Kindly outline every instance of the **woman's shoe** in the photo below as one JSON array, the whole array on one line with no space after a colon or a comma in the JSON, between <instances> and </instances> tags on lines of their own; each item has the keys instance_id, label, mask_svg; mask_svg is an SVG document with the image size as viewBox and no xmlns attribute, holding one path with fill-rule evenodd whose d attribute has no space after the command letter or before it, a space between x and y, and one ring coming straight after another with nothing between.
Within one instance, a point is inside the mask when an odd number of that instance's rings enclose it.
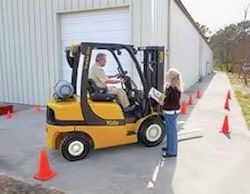
<instances>
[{"instance_id":1,"label":"woman's shoe","mask_svg":"<svg viewBox=\"0 0 250 194\"><path fill-rule=\"evenodd\" d=\"M168 158L177 157L177 155L173 155L165 152L163 152L162 157L164 158Z\"/></svg>"}]
</instances>

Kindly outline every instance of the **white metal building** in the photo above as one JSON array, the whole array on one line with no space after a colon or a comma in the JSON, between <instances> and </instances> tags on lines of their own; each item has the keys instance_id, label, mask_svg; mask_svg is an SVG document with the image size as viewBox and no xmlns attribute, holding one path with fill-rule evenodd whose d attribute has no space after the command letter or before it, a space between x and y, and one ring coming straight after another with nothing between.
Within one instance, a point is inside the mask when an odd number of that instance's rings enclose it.
<instances>
[{"instance_id":1,"label":"white metal building","mask_svg":"<svg viewBox=\"0 0 250 194\"><path fill-rule=\"evenodd\" d=\"M69 79L70 71L66 63L64 53L64 47L69 45L73 42L89 41L100 42L109 42L133 44L137 46L156 45L160 46L164 45L168 51L168 56L166 62L166 70L170 67L176 67L182 72L184 79L186 89L193 84L202 76L206 76L211 71L213 62L212 52L208 45L196 27L193 20L184 7L180 0L0 0L0 102L5 102L29 104L40 104L45 105L53 90L53 85L60 79ZM132 71L132 67L126 67Z\"/></svg>"}]
</instances>

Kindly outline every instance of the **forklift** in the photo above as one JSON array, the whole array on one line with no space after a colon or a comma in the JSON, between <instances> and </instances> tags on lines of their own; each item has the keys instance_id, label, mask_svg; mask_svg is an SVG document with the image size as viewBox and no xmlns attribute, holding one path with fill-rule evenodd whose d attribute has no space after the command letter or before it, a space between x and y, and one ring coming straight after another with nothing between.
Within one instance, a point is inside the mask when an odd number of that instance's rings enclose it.
<instances>
[{"instance_id":1,"label":"forklift","mask_svg":"<svg viewBox=\"0 0 250 194\"><path fill-rule=\"evenodd\" d=\"M58 82L54 88L55 92L53 98L48 102L47 109L46 127L47 145L49 149L56 150L60 149L62 156L69 161L74 161L84 159L92 149L98 149L136 143L138 142L148 147L158 146L165 139L165 130L162 112L160 106L152 99L147 95L152 86L163 93L164 67L164 47L152 47L154 46L136 48L132 45L105 43L83 42L65 49L66 59L72 71L71 79L71 83L64 81ZM135 109L130 112L124 112L116 96L108 93L106 88L99 88L93 80L88 78L92 53L95 50L104 50L110 53L116 61L119 78L124 80L121 85L122 89L126 92L131 105L135 105ZM124 68L119 58L123 53L127 53L133 64L141 82L141 90ZM143 59L141 65L138 61L136 56L139 52ZM81 68L81 79L79 84L78 73ZM80 83L80 94L78 95L76 91ZM84 59L81 65L80 61L81 55Z\"/></svg>"}]
</instances>

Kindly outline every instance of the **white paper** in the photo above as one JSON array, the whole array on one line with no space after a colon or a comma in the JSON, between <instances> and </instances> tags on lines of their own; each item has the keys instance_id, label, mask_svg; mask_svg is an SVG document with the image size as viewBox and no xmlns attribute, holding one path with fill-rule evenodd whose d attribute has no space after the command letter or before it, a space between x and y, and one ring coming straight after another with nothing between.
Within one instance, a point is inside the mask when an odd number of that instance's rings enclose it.
<instances>
[{"instance_id":1,"label":"white paper","mask_svg":"<svg viewBox=\"0 0 250 194\"><path fill-rule=\"evenodd\" d=\"M157 102L159 103L163 101L164 101L165 97L165 95L153 87L152 87L149 92L148 95L152 98Z\"/></svg>"}]
</instances>

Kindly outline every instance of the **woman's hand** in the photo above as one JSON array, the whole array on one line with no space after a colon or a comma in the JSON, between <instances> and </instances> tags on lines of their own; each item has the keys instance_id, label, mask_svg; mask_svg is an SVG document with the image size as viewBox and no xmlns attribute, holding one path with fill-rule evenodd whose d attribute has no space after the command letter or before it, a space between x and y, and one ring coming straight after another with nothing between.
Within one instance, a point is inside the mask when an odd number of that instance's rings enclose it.
<instances>
[{"instance_id":1,"label":"woman's hand","mask_svg":"<svg viewBox=\"0 0 250 194\"><path fill-rule=\"evenodd\" d=\"M163 97L159 99L159 102L160 106L163 106L164 104L165 97Z\"/></svg>"}]
</instances>

